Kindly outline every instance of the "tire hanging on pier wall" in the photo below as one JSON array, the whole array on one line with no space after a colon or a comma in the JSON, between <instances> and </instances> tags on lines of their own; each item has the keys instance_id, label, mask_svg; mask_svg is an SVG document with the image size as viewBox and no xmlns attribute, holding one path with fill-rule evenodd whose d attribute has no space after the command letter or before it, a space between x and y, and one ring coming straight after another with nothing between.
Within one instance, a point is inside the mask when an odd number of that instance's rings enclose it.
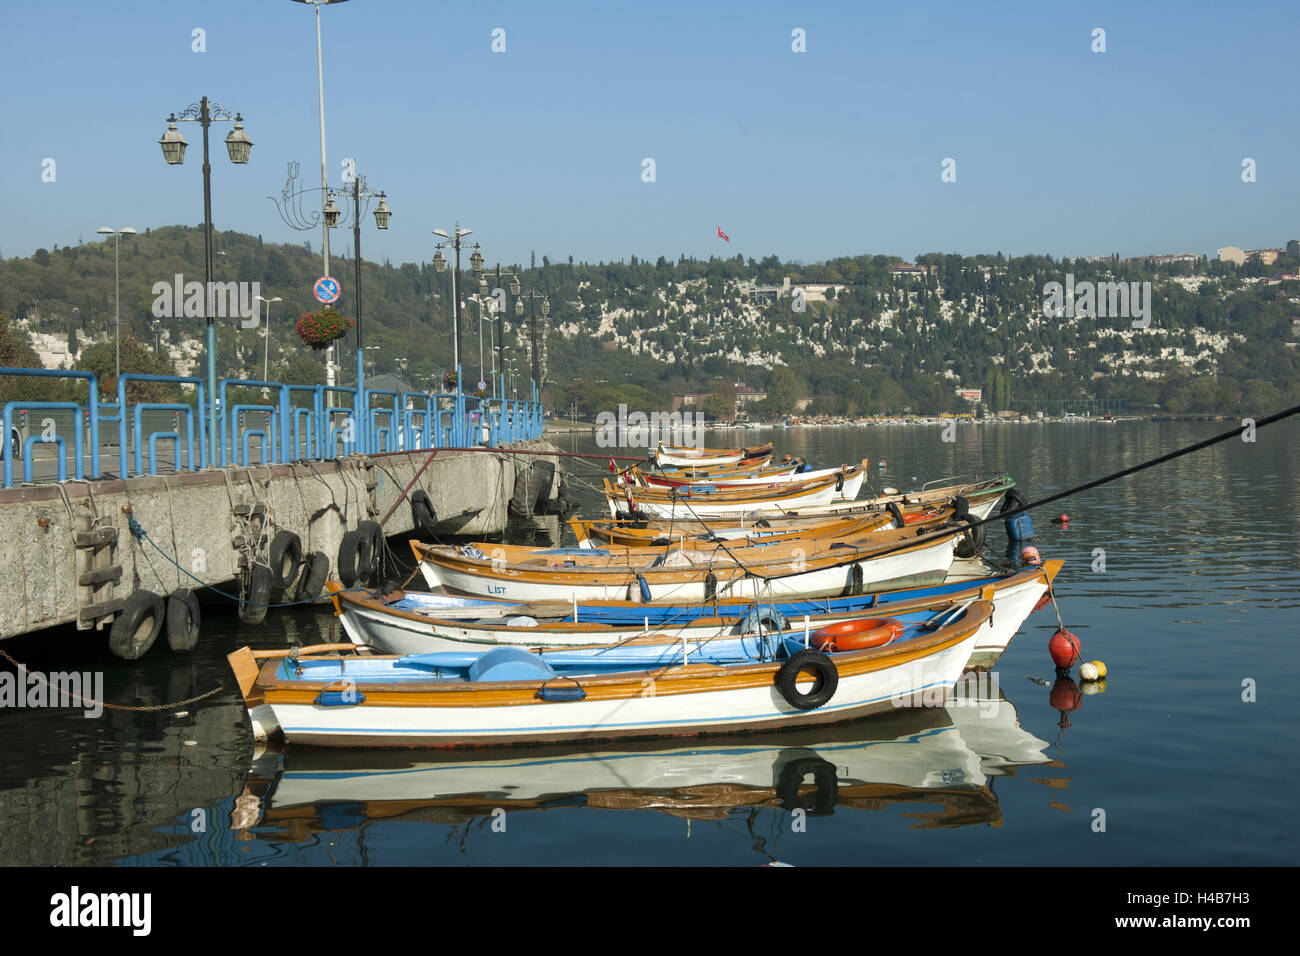
<instances>
[{"instance_id":1,"label":"tire hanging on pier wall","mask_svg":"<svg viewBox=\"0 0 1300 956\"><path fill-rule=\"evenodd\" d=\"M381 526L376 521L361 521L357 530L362 534L365 550L366 561L361 564L367 569L362 578L363 583L373 586L381 580L385 565L384 538Z\"/></svg>"},{"instance_id":2,"label":"tire hanging on pier wall","mask_svg":"<svg viewBox=\"0 0 1300 956\"><path fill-rule=\"evenodd\" d=\"M309 601L319 597L323 590L329 571L329 559L323 552L316 551L307 556L297 587L295 595L295 601Z\"/></svg>"},{"instance_id":3,"label":"tire hanging on pier wall","mask_svg":"<svg viewBox=\"0 0 1300 956\"><path fill-rule=\"evenodd\" d=\"M413 525L416 530L428 533L433 533L438 523L436 514L428 495L423 489L417 489L411 493L409 500L411 508Z\"/></svg>"},{"instance_id":4,"label":"tire hanging on pier wall","mask_svg":"<svg viewBox=\"0 0 1300 956\"><path fill-rule=\"evenodd\" d=\"M165 611L163 599L153 592L141 589L134 592L127 599L121 612L112 623L109 641L113 655L125 660L138 660L152 647L164 627Z\"/></svg>"},{"instance_id":5,"label":"tire hanging on pier wall","mask_svg":"<svg viewBox=\"0 0 1300 956\"><path fill-rule=\"evenodd\" d=\"M270 568L263 564L254 563L248 572L247 585L244 592L245 596L240 603L238 614L241 621L251 624L263 624L268 612L273 586L273 576Z\"/></svg>"},{"instance_id":6,"label":"tire hanging on pier wall","mask_svg":"<svg viewBox=\"0 0 1300 956\"><path fill-rule=\"evenodd\" d=\"M370 585L375 581L383 567L383 533L376 521L361 521L356 530L345 533L339 547L337 566L340 582L349 589L357 584Z\"/></svg>"},{"instance_id":7,"label":"tire hanging on pier wall","mask_svg":"<svg viewBox=\"0 0 1300 956\"><path fill-rule=\"evenodd\" d=\"M295 532L282 530L277 533L270 544L268 561L272 576L272 588L281 591L289 587L296 581L303 562L303 552L300 538Z\"/></svg>"},{"instance_id":8,"label":"tire hanging on pier wall","mask_svg":"<svg viewBox=\"0 0 1300 956\"><path fill-rule=\"evenodd\" d=\"M166 619L167 639L170 649L175 652L188 652L195 647L199 639L201 628L201 615L198 598L192 589L179 588L172 592L167 601Z\"/></svg>"}]
</instances>

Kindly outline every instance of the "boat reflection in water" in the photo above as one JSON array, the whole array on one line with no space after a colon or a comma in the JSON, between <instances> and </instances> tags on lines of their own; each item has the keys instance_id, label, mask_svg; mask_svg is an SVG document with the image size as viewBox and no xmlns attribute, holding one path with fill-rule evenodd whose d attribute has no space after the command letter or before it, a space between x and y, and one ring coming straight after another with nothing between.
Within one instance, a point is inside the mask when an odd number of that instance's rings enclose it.
<instances>
[{"instance_id":1,"label":"boat reflection in water","mask_svg":"<svg viewBox=\"0 0 1300 956\"><path fill-rule=\"evenodd\" d=\"M343 832L386 820L454 824L505 813L563 807L658 811L697 820L721 819L737 808L763 807L821 815L851 809L878 810L897 805L938 805L915 815L920 829L1001 823L1001 811L992 788L993 778L1013 773L1015 767L1046 763L1048 743L1020 728L1015 709L986 675L970 675L944 708L909 710L838 726L684 743L680 740L654 741L586 752L555 748L529 748L485 757L483 752L349 751L292 748L259 752L233 816L232 828L254 838L278 842L306 841L320 833Z\"/></svg>"}]
</instances>

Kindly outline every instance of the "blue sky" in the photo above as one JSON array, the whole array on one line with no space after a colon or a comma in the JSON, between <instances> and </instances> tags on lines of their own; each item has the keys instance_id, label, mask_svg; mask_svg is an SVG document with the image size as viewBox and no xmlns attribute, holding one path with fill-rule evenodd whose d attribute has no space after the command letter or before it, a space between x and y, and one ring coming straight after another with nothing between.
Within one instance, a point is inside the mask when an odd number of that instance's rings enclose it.
<instances>
[{"instance_id":1,"label":"blue sky","mask_svg":"<svg viewBox=\"0 0 1300 956\"><path fill-rule=\"evenodd\" d=\"M344 156L391 198L392 229L363 231L365 258L402 262L433 257L432 228L472 227L488 262L526 262L531 249L561 261L743 253L815 261L838 255L937 251L1124 255L1276 246L1300 235L1300 128L1297 124L1294 8L1283 4L1142 3L784 3L434 2L430 0L353 0L323 9L327 143L331 182L338 185ZM286 0L124 0L6 6L0 45L0 252L9 257L94 237L99 225L151 227L202 220L200 129L181 124L191 146L184 167L166 167L157 144L169 113L207 96L242 115L255 145L248 167L230 165L221 142L229 126L213 126L215 225L320 248L319 231L297 234L282 224L267 196L280 193L288 160L300 160L306 185L320 181L314 24L311 8ZM955 158L957 182L940 182L940 163ZM1245 156L1257 162L1257 182L1240 181ZM1090 52L1095 27L1106 29L1106 53ZM807 53L791 52L793 29L806 30ZM506 53L491 52L492 30L505 29ZM191 51L195 27L206 30L206 53ZM45 157L56 161L56 182L40 181ZM642 182L642 160L655 159L656 182Z\"/></svg>"}]
</instances>

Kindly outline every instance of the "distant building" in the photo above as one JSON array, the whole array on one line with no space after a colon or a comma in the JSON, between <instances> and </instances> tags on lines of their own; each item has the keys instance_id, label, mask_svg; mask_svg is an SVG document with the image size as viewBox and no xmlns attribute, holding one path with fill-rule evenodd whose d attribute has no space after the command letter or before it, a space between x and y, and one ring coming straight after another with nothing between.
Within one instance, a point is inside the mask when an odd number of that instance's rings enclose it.
<instances>
[{"instance_id":1,"label":"distant building","mask_svg":"<svg viewBox=\"0 0 1300 956\"><path fill-rule=\"evenodd\" d=\"M1300 258L1300 240L1293 239L1293 240L1288 241L1285 247L1286 255L1293 258Z\"/></svg>"},{"instance_id":2,"label":"distant building","mask_svg":"<svg viewBox=\"0 0 1300 956\"><path fill-rule=\"evenodd\" d=\"M964 400L974 403L979 403L982 399L982 389L960 389L956 389L956 394Z\"/></svg>"},{"instance_id":3,"label":"distant building","mask_svg":"<svg viewBox=\"0 0 1300 956\"><path fill-rule=\"evenodd\" d=\"M1186 253L1180 254L1157 255L1140 257L1127 261L1135 261L1146 262L1154 265L1175 264L1183 263L1195 265L1200 258L1197 254Z\"/></svg>"},{"instance_id":4,"label":"distant building","mask_svg":"<svg viewBox=\"0 0 1300 956\"><path fill-rule=\"evenodd\" d=\"M1228 262L1238 265L1244 265L1247 257L1247 253L1239 247L1231 246L1218 249L1217 254L1217 258L1221 261Z\"/></svg>"},{"instance_id":5,"label":"distant building","mask_svg":"<svg viewBox=\"0 0 1300 956\"><path fill-rule=\"evenodd\" d=\"M901 263L889 265L890 274L899 275L927 275L932 271L932 267L929 266Z\"/></svg>"}]
</instances>

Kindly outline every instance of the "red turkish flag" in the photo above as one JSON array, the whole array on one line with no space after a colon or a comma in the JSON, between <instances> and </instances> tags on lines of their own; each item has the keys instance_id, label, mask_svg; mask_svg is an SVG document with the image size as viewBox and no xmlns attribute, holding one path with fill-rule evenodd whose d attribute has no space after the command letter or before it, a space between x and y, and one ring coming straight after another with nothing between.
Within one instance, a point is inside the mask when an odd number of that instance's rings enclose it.
<instances>
[{"instance_id":1,"label":"red turkish flag","mask_svg":"<svg viewBox=\"0 0 1300 956\"><path fill-rule=\"evenodd\" d=\"M720 226L718 226L717 233L719 238L723 239L729 243L729 237L725 234Z\"/></svg>"},{"instance_id":2,"label":"red turkish flag","mask_svg":"<svg viewBox=\"0 0 1300 956\"><path fill-rule=\"evenodd\" d=\"M614 459L611 457L609 460L609 471L611 474L616 473L617 470Z\"/></svg>"}]
</instances>

